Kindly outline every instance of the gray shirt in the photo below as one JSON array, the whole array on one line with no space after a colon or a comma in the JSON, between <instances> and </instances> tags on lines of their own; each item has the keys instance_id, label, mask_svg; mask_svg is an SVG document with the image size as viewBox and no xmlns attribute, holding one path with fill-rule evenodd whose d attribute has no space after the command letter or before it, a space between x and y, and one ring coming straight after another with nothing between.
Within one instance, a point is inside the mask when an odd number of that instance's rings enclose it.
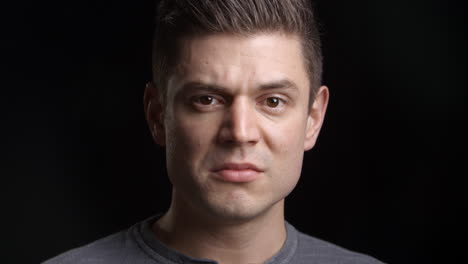
<instances>
[{"instance_id":1,"label":"gray shirt","mask_svg":"<svg viewBox=\"0 0 468 264\"><path fill-rule=\"evenodd\" d=\"M71 250L42 263L45 264L112 264L203 264L216 264L216 261L205 259L192 258L165 246L154 235L151 229L151 225L157 220L160 215L156 215L136 224L128 229L98 240L82 247ZM300 232L287 222L285 221L287 233L287 238L282 248L275 256L268 260L265 264L312 264L316 263L325 264L367 264L382 263L374 258L347 250L327 242L323 241Z\"/></svg>"}]
</instances>

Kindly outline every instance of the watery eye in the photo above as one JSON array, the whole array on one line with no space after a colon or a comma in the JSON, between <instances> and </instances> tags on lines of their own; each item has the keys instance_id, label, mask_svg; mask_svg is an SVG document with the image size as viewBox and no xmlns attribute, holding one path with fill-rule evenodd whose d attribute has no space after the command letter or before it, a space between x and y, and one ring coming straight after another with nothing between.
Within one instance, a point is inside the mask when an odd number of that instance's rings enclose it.
<instances>
[{"instance_id":1,"label":"watery eye","mask_svg":"<svg viewBox=\"0 0 468 264\"><path fill-rule=\"evenodd\" d=\"M281 101L279 98L275 97L270 97L266 99L266 103L268 107L276 108L280 103Z\"/></svg>"}]
</instances>

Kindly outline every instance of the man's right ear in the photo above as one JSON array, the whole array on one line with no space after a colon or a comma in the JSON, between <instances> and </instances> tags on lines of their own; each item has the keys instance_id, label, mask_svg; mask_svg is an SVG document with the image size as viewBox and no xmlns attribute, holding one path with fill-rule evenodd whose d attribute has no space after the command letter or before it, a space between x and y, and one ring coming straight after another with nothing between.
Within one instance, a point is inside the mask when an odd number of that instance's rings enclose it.
<instances>
[{"instance_id":1,"label":"man's right ear","mask_svg":"<svg viewBox=\"0 0 468 264\"><path fill-rule=\"evenodd\" d=\"M152 82L147 82L144 93L144 109L146 120L154 140L158 145L164 146L165 144L164 114L164 108L161 103L160 97L161 95L159 90L154 86Z\"/></svg>"}]
</instances>

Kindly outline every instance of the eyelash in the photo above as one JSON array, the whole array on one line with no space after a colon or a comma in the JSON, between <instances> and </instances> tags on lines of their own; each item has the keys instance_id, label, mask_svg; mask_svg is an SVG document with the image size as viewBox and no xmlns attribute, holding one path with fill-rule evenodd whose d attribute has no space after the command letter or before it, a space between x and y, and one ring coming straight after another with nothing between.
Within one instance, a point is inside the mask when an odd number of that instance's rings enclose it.
<instances>
[{"instance_id":1,"label":"eyelash","mask_svg":"<svg viewBox=\"0 0 468 264\"><path fill-rule=\"evenodd\" d=\"M278 101L278 105L283 105L283 107L286 103L286 100L280 97L276 96L270 96L261 101L265 104L268 104L267 100L270 99L275 98L273 99L278 99L279 103ZM273 108L279 108L277 107L270 107Z\"/></svg>"},{"instance_id":2,"label":"eyelash","mask_svg":"<svg viewBox=\"0 0 468 264\"><path fill-rule=\"evenodd\" d=\"M267 97L266 97L260 101L260 105L265 107L268 108L269 113L270 112L275 112L277 113L283 111L283 109L287 103L287 100L286 100L280 96L269 96ZM196 108L200 108L206 110L210 110L215 107L219 105L215 103L205 104L201 103L200 100L204 97L210 97L212 101L217 101L222 104L224 104L226 100L224 100L218 96L207 94L205 95L201 95L193 96L190 101ZM272 98L275 98L279 100L278 105L277 107L269 107L267 104L267 100Z\"/></svg>"},{"instance_id":3,"label":"eyelash","mask_svg":"<svg viewBox=\"0 0 468 264\"><path fill-rule=\"evenodd\" d=\"M218 101L222 103L225 100L223 100L217 96L211 95L198 95L191 98L191 103L192 103L201 107L212 107L216 104L212 104L212 103L207 105L200 102L200 100L204 97L209 97L213 99L211 100L215 100Z\"/></svg>"}]
</instances>

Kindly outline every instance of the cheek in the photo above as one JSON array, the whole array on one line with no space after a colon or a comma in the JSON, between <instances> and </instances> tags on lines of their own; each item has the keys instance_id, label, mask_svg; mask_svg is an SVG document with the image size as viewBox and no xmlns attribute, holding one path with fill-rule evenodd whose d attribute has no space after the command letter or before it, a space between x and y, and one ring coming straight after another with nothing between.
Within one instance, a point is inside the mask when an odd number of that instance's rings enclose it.
<instances>
[{"instance_id":1,"label":"cheek","mask_svg":"<svg viewBox=\"0 0 468 264\"><path fill-rule=\"evenodd\" d=\"M281 193L283 197L286 196L293 191L297 184L300 178L303 160L303 156L304 152L299 148L293 148L289 147L285 147L280 160L277 160L278 167L276 168L277 172L277 178L276 183L277 193Z\"/></svg>"},{"instance_id":2,"label":"cheek","mask_svg":"<svg viewBox=\"0 0 468 264\"><path fill-rule=\"evenodd\" d=\"M305 129L305 123L300 120L292 120L287 122L275 124L268 128L267 127L266 134L267 134L266 138L268 138L266 141L274 151L284 158L290 159L291 158L295 158L302 155L304 151Z\"/></svg>"},{"instance_id":3,"label":"cheek","mask_svg":"<svg viewBox=\"0 0 468 264\"><path fill-rule=\"evenodd\" d=\"M167 135L167 144L166 149L168 157L168 160L176 161L175 166L178 167L185 166L196 167L199 162L206 154L216 133L213 125L207 125L203 120L199 120L186 115L179 114L174 119L166 121L167 127L166 131Z\"/></svg>"},{"instance_id":4,"label":"cheek","mask_svg":"<svg viewBox=\"0 0 468 264\"><path fill-rule=\"evenodd\" d=\"M286 191L290 191L293 189L300 177L304 153L305 125L299 122L290 122L289 124L282 127L284 129L272 129L271 140L271 145L275 161L275 166L278 173L277 177L279 182L278 186Z\"/></svg>"},{"instance_id":5,"label":"cheek","mask_svg":"<svg viewBox=\"0 0 468 264\"><path fill-rule=\"evenodd\" d=\"M198 157L197 156L200 152L200 148L201 144L197 138L196 130L190 130L190 127L175 120L166 120L166 163L168 175L171 182L176 189L180 189L182 190L187 186L193 185L193 177L190 175L196 175L196 170ZM189 132L193 131L193 133Z\"/></svg>"}]
</instances>

